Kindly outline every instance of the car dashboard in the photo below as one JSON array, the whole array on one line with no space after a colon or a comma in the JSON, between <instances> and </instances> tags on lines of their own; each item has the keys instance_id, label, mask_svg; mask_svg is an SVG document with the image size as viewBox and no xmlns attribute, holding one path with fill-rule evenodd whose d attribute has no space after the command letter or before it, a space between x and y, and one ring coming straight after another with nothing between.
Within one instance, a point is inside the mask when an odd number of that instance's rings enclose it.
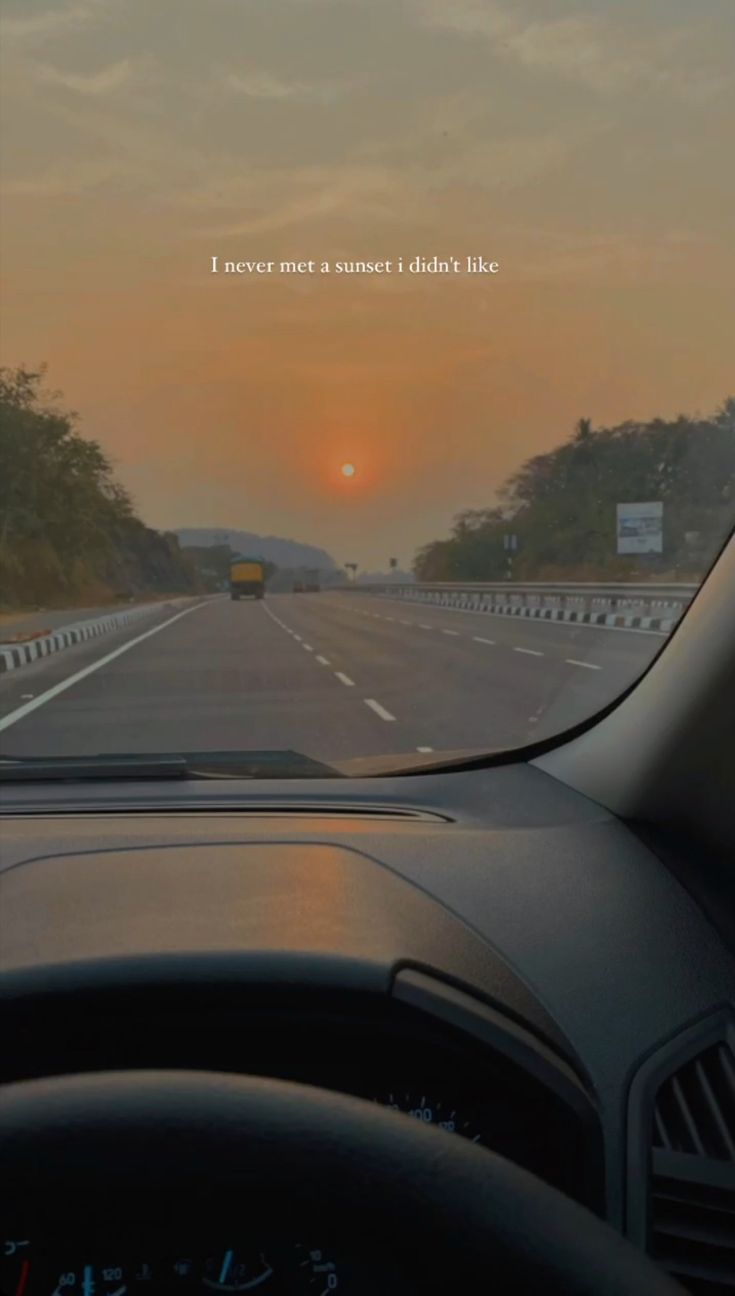
<instances>
[{"instance_id":1,"label":"car dashboard","mask_svg":"<svg viewBox=\"0 0 735 1296\"><path fill-rule=\"evenodd\" d=\"M533 767L518 765L464 774L283 785L220 782L161 790L153 784L70 787L5 791L0 880L0 1003L4 1041L0 1080L134 1069L212 1071L279 1078L361 1097L484 1145L523 1166L613 1223L696 1291L726 1291L731 1258L693 1242L687 1227L656 1229L656 1195L664 1181L697 1182L719 1213L732 1159L708 1144L702 1156L682 1148L674 1110L659 1097L678 1072L714 1049L725 1077L720 1116L735 1123L726 1090L732 1056L733 957L690 896L635 834L605 811ZM18 1220L0 1265L0 1291L25 1296L42 1291L97 1296L144 1290L151 1276L167 1278L158 1291L272 1289L272 1278L232 1235L127 1246L119 1236L102 1255L24 1235ZM297 1227L284 1259L307 1291L360 1290L339 1260L339 1239L299 1239Z\"/></svg>"}]
</instances>

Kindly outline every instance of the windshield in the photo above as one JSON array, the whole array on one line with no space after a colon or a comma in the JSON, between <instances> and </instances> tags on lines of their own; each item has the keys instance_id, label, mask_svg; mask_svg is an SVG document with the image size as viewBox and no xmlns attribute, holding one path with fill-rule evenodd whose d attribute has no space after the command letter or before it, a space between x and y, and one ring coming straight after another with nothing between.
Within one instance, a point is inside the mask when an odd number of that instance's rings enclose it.
<instances>
[{"instance_id":1,"label":"windshield","mask_svg":"<svg viewBox=\"0 0 735 1296\"><path fill-rule=\"evenodd\" d=\"M175 0L2 0L2 378L0 386L0 741L3 758L162 757L160 772L193 767L307 774L425 766L546 740L595 715L632 685L674 632L735 521L735 413L732 119L735 12L720 0L641 6L604 0L478 4L473 0Z\"/></svg>"}]
</instances>

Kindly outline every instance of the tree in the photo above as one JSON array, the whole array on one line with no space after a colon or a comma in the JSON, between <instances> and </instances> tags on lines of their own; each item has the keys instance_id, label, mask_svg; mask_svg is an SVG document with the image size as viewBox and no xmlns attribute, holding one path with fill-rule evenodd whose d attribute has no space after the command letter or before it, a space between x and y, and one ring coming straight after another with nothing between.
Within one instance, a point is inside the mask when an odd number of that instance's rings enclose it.
<instances>
[{"instance_id":1,"label":"tree","mask_svg":"<svg viewBox=\"0 0 735 1296\"><path fill-rule=\"evenodd\" d=\"M654 419L647 423L628 422L609 428L594 428L589 418L579 420L569 440L548 453L528 459L499 489L500 506L458 514L449 539L423 546L413 566L419 580L495 580L503 576L502 535L510 530L520 537L513 573L520 579L611 578L640 573L641 559L619 557L616 552L616 505L622 502L660 500L664 505L664 553L660 556L646 556L644 570L652 574L663 571L702 572L709 566L733 523L735 499L735 398L729 398L708 418L680 415L672 420Z\"/></svg>"},{"instance_id":2,"label":"tree","mask_svg":"<svg viewBox=\"0 0 735 1296\"><path fill-rule=\"evenodd\" d=\"M7 603L60 602L88 593L100 598L117 594L133 595L153 590L172 591L193 589L196 583L192 567L184 559L175 536L165 536L145 526L136 515L129 493L115 480L112 465L96 441L83 438L76 430L77 415L57 408L58 395L43 391L45 370L20 369L0 369L0 588Z\"/></svg>"}]
</instances>

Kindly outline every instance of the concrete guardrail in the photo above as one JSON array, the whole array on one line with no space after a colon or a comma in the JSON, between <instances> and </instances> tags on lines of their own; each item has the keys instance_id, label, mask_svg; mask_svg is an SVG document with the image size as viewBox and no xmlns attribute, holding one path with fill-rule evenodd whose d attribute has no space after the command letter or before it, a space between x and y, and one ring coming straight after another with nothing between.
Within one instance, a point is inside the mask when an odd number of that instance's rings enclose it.
<instances>
[{"instance_id":1,"label":"concrete guardrail","mask_svg":"<svg viewBox=\"0 0 735 1296\"><path fill-rule=\"evenodd\" d=\"M559 584L547 582L527 583L502 582L494 583L432 583L386 584L342 586L345 591L392 598L468 612L531 617L553 621L575 622L605 627L652 630L667 633L674 627L698 589L696 584L683 583L643 584L617 583L579 583Z\"/></svg>"},{"instance_id":2,"label":"concrete guardrail","mask_svg":"<svg viewBox=\"0 0 735 1296\"><path fill-rule=\"evenodd\" d=\"M46 656L57 653L74 645L119 629L147 614L159 613L164 609L177 607L192 601L192 597L184 597L137 605L126 609L66 625L45 635L35 637L23 642L2 642L0 633L0 673L16 669Z\"/></svg>"}]
</instances>

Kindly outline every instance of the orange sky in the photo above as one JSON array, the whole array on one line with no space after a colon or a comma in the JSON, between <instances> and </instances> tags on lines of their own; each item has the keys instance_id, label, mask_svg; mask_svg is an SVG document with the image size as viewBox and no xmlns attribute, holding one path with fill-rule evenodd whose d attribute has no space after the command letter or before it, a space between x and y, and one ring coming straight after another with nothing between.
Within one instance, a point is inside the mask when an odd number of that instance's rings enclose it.
<instances>
[{"instance_id":1,"label":"orange sky","mask_svg":"<svg viewBox=\"0 0 735 1296\"><path fill-rule=\"evenodd\" d=\"M735 117L733 0L579 0L352 0L3 0L2 362L49 363L49 378L111 455L146 520L156 526L240 527L323 544L337 560L384 568L393 554L408 566L417 545L445 533L456 510L491 503L496 486L526 457L557 445L582 414L597 423L710 409L735 390L732 130ZM209 274L209 259L384 258L419 254L497 259L496 277L252 278ZM338 476L345 459L358 465L351 483Z\"/></svg>"}]
</instances>

